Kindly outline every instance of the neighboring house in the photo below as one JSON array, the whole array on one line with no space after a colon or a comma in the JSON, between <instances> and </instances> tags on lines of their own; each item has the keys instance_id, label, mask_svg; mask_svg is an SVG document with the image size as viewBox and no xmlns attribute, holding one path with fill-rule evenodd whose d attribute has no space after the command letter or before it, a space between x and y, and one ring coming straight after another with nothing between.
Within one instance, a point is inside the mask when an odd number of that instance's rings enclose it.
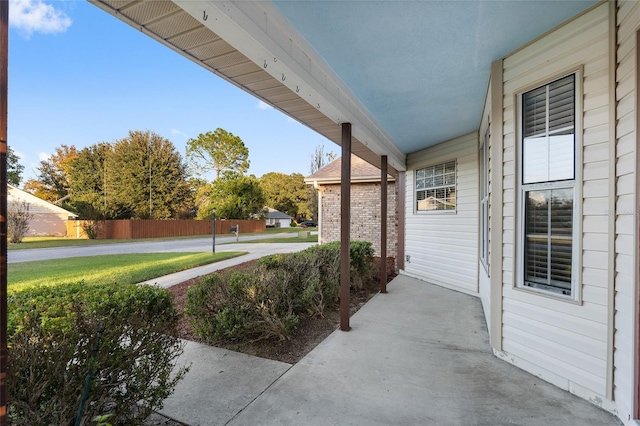
<instances>
[{"instance_id":1,"label":"neighboring house","mask_svg":"<svg viewBox=\"0 0 640 426\"><path fill-rule=\"evenodd\" d=\"M573 1L375 2L278 2L260 1L198 2L183 0L168 2L90 0L94 4L342 146L344 158L352 153L396 177L398 204L397 266L403 274L477 297L481 301L494 355L615 414L626 425L640 426L640 119L640 1ZM346 187L352 181L348 169L339 178Z\"/></svg>"},{"instance_id":2,"label":"neighboring house","mask_svg":"<svg viewBox=\"0 0 640 426\"><path fill-rule=\"evenodd\" d=\"M381 170L352 154L351 159L351 216L350 227L351 239L368 241L372 242L376 257L380 255L380 221L381 205L380 201L381 181ZM305 178L305 183L313 185L318 195L318 218L319 242L323 243L340 240L340 228L341 158L339 158ZM397 252L397 190L394 178L390 176L387 191L388 195L387 218L388 227L387 232L387 256L396 258Z\"/></svg>"},{"instance_id":3,"label":"neighboring house","mask_svg":"<svg viewBox=\"0 0 640 426\"><path fill-rule=\"evenodd\" d=\"M67 220L77 218L78 215L48 202L10 185L8 185L8 206L17 203L26 202L29 206L29 212L34 215L29 224L29 230L26 236L57 236L62 237L66 236L67 226Z\"/></svg>"},{"instance_id":4,"label":"neighboring house","mask_svg":"<svg viewBox=\"0 0 640 426\"><path fill-rule=\"evenodd\" d=\"M293 217L272 208L267 208L267 212L265 216L266 226L269 227L286 228L290 227Z\"/></svg>"}]
</instances>

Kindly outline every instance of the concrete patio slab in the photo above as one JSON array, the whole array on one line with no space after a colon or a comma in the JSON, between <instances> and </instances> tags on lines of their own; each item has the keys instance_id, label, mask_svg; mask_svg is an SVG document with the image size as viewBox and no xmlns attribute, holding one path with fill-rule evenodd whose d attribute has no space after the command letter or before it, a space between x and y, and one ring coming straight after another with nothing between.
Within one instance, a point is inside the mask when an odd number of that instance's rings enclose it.
<instances>
[{"instance_id":1,"label":"concrete patio slab","mask_svg":"<svg viewBox=\"0 0 640 426\"><path fill-rule=\"evenodd\" d=\"M192 426L201 425L224 425L249 404L292 366L289 364L265 359L193 342L187 342L183 355L178 362L178 366L190 365L190 370L183 380L179 382L173 395L165 400L161 414Z\"/></svg>"},{"instance_id":2,"label":"concrete patio slab","mask_svg":"<svg viewBox=\"0 0 640 426\"><path fill-rule=\"evenodd\" d=\"M622 424L614 416L581 399L496 358L490 351L485 323L479 299L400 275L389 286L389 294L378 294L351 318L352 331L346 332L336 331L288 371L228 424L233 425L489 425L541 425L545 426L588 425L598 426Z\"/></svg>"}]
</instances>

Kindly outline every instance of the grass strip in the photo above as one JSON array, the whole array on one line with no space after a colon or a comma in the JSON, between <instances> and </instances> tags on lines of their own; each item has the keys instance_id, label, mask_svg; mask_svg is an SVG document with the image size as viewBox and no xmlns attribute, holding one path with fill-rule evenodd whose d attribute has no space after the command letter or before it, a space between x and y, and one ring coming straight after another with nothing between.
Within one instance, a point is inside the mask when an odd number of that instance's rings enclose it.
<instances>
[{"instance_id":1,"label":"grass strip","mask_svg":"<svg viewBox=\"0 0 640 426\"><path fill-rule=\"evenodd\" d=\"M81 257L40 261L12 263L8 264L8 288L9 292L18 291L34 285L60 285L66 283L83 281L96 285L112 283L134 284L169 274L242 255L247 252L227 252L223 251L215 254L207 253L157 253L123 254Z\"/></svg>"},{"instance_id":2,"label":"grass strip","mask_svg":"<svg viewBox=\"0 0 640 426\"><path fill-rule=\"evenodd\" d=\"M210 238L210 236L204 235L196 236L167 237L161 238L129 239L104 239L99 240L93 239L80 239L60 237L26 237L21 243L15 244L8 244L8 250L21 250L28 249L51 248L61 247L82 246L88 246L114 244L142 242L155 242L175 240L194 239Z\"/></svg>"}]
</instances>

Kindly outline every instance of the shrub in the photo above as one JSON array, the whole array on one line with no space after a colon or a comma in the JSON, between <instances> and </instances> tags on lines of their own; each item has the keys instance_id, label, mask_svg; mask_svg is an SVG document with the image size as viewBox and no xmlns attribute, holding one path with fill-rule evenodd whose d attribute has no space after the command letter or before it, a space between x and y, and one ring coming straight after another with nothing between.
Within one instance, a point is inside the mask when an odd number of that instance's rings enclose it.
<instances>
[{"instance_id":1,"label":"shrub","mask_svg":"<svg viewBox=\"0 0 640 426\"><path fill-rule=\"evenodd\" d=\"M272 278L274 273L267 271L264 267L258 266L247 272L231 272L209 275L188 290L187 296L186 313L193 317L192 324L195 332L201 337L214 343L217 339L235 340L260 339L274 337L286 340L297 324L298 318L293 312L293 306L290 294L284 287L282 282Z\"/></svg>"},{"instance_id":2,"label":"shrub","mask_svg":"<svg viewBox=\"0 0 640 426\"><path fill-rule=\"evenodd\" d=\"M371 243L366 241L359 241L355 240L350 242L350 276L351 288L357 290L362 290L364 284L374 276L375 272L375 266L373 260L374 251ZM324 267L323 274L327 274L339 281L340 271L340 241L335 241L329 243L313 246L305 251L312 253L322 258Z\"/></svg>"},{"instance_id":3,"label":"shrub","mask_svg":"<svg viewBox=\"0 0 640 426\"><path fill-rule=\"evenodd\" d=\"M83 424L89 424L90 419L110 414L109 423L137 425L153 411L162 407L163 400L171 394L176 384L187 371L183 367L172 373L176 359L182 353L183 344L177 337L178 316L171 295L165 290L149 286L118 285L98 286L77 283L61 286L38 287L10 294L8 332L10 348L8 370L8 403L11 422L16 425L70 425L75 420L89 367L93 362L92 377L84 408Z\"/></svg>"},{"instance_id":4,"label":"shrub","mask_svg":"<svg viewBox=\"0 0 640 426\"><path fill-rule=\"evenodd\" d=\"M340 283L340 247L339 242L313 246L298 253L273 255L261 258L252 269L246 271L216 274L204 278L188 290L186 312L191 318L192 326L196 334L208 341L262 339L274 337L285 339L290 336L302 315L323 316L325 309L337 306ZM351 265L354 289L361 289L363 283L370 278L373 270L373 251L371 243L353 241L351 247Z\"/></svg>"},{"instance_id":5,"label":"shrub","mask_svg":"<svg viewBox=\"0 0 640 426\"><path fill-rule=\"evenodd\" d=\"M350 248L351 284L357 290L362 290L366 282L373 278L375 271L375 266L373 260L374 251L371 243L366 241L351 241Z\"/></svg>"},{"instance_id":6,"label":"shrub","mask_svg":"<svg viewBox=\"0 0 640 426\"><path fill-rule=\"evenodd\" d=\"M97 239L103 227L105 216L104 212L97 208L93 203L84 201L75 201L75 208L77 212L83 220L82 228L89 239Z\"/></svg>"},{"instance_id":7,"label":"shrub","mask_svg":"<svg viewBox=\"0 0 640 426\"><path fill-rule=\"evenodd\" d=\"M83 223L82 228L89 239L97 239L99 234L102 227L103 221L97 220L88 220Z\"/></svg>"},{"instance_id":8,"label":"shrub","mask_svg":"<svg viewBox=\"0 0 640 426\"><path fill-rule=\"evenodd\" d=\"M339 289L339 252L323 245L313 247L297 253L274 255L260 259L259 263L272 273L272 278L282 283L282 287L288 289L293 294L292 301L295 313L304 313L314 316L323 316L325 308L329 308L337 305Z\"/></svg>"},{"instance_id":9,"label":"shrub","mask_svg":"<svg viewBox=\"0 0 640 426\"><path fill-rule=\"evenodd\" d=\"M24 201L13 203L8 207L7 214L7 230L10 243L21 243L23 239L27 234L29 230L29 224L34 216L30 211L30 204Z\"/></svg>"}]
</instances>

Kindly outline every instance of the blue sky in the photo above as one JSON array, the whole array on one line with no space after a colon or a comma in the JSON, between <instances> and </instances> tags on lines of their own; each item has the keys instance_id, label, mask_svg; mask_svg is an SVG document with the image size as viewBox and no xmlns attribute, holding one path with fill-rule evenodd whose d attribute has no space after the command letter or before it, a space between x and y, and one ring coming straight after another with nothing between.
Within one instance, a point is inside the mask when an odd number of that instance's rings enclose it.
<instances>
[{"instance_id":1,"label":"blue sky","mask_svg":"<svg viewBox=\"0 0 640 426\"><path fill-rule=\"evenodd\" d=\"M184 157L186 140L220 127L240 137L248 148L251 165L249 172L259 177L270 171L309 174L310 158L316 147L323 144L327 152L340 152L337 145L249 95L85 1L10 0L8 143L20 156L25 169L23 181L36 175L38 163L62 143L80 148L100 142L109 142L125 137L130 130L151 130L171 140Z\"/></svg>"}]
</instances>

